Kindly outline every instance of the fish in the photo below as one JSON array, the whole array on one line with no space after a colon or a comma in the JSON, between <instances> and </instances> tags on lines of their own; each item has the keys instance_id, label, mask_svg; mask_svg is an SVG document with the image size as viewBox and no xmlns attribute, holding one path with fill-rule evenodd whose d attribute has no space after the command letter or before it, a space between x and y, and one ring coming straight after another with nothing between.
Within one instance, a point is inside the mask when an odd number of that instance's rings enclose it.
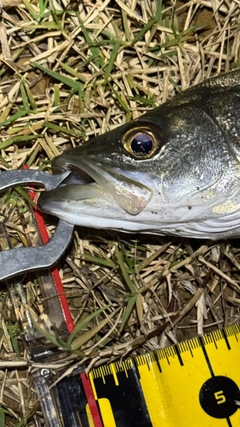
<instances>
[{"instance_id":1,"label":"fish","mask_svg":"<svg viewBox=\"0 0 240 427\"><path fill-rule=\"evenodd\" d=\"M138 118L101 135L93 138L79 146L65 151L53 160L53 173L71 172L65 181L54 190L44 192L39 196L38 205L40 210L78 226L119 231L124 232L175 236L216 240L227 238L235 238L240 236L240 70L235 70L206 80L183 91L161 105L147 112Z\"/></svg>"}]
</instances>

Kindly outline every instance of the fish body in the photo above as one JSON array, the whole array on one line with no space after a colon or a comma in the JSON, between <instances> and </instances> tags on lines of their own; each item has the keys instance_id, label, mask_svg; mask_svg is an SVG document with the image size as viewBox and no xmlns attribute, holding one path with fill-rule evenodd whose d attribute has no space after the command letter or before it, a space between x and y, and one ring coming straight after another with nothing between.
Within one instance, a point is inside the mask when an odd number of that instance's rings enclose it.
<instances>
[{"instance_id":1,"label":"fish body","mask_svg":"<svg viewBox=\"0 0 240 427\"><path fill-rule=\"evenodd\" d=\"M215 239L240 236L240 71L234 71L224 75L215 77L184 91L167 102L136 119L100 136L93 138L83 145L69 150L54 159L53 164L54 173L71 170L71 174L61 186L40 196L38 204L41 210L77 225L101 229L113 229L121 231Z\"/></svg>"}]
</instances>

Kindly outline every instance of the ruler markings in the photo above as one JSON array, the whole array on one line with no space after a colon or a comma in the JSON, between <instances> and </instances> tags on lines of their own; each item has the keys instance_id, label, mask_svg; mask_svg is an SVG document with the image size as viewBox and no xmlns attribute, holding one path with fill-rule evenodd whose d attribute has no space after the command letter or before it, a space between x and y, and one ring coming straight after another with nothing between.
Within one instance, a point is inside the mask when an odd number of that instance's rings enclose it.
<instances>
[{"instance_id":1,"label":"ruler markings","mask_svg":"<svg viewBox=\"0 0 240 427\"><path fill-rule=\"evenodd\" d=\"M194 356L193 351L193 347L192 349L191 345L189 345L189 351L191 355L192 359Z\"/></svg>"},{"instance_id":2,"label":"ruler markings","mask_svg":"<svg viewBox=\"0 0 240 427\"><path fill-rule=\"evenodd\" d=\"M163 361L165 358L168 364L169 365L170 365L170 361L167 353L166 352L164 356L162 353L161 358Z\"/></svg>"},{"instance_id":3,"label":"ruler markings","mask_svg":"<svg viewBox=\"0 0 240 427\"><path fill-rule=\"evenodd\" d=\"M154 359L154 357L153 353L149 353L145 355L139 355L135 357L136 361L136 362L139 367L143 365L147 365L149 370L151 369L151 365Z\"/></svg>"},{"instance_id":4,"label":"ruler markings","mask_svg":"<svg viewBox=\"0 0 240 427\"><path fill-rule=\"evenodd\" d=\"M144 355L140 355L136 357L136 361L139 366L145 364L147 361L147 359Z\"/></svg>"},{"instance_id":5,"label":"ruler markings","mask_svg":"<svg viewBox=\"0 0 240 427\"><path fill-rule=\"evenodd\" d=\"M174 346L170 346L172 347L168 347L166 348L169 354L169 355L174 357L175 353L174 348Z\"/></svg>"},{"instance_id":6,"label":"ruler markings","mask_svg":"<svg viewBox=\"0 0 240 427\"><path fill-rule=\"evenodd\" d=\"M189 343L185 342L181 343L179 343L179 347L182 352L184 351L188 351L190 347Z\"/></svg>"},{"instance_id":7,"label":"ruler markings","mask_svg":"<svg viewBox=\"0 0 240 427\"><path fill-rule=\"evenodd\" d=\"M184 427L195 426L213 427L211 424L206 422L210 417L206 415L202 417L203 411L200 406L199 401L199 391L205 378L209 378L209 370L205 362L205 359L199 342L197 347L195 342L196 348L192 349L192 352L188 351L182 351L181 355L183 362L183 366L180 365L177 355L169 358L169 362L165 359L161 359L161 363L162 373L159 374L158 384L159 392L159 405L162 412L157 421L155 422L154 427L175 427L179 426Z\"/></svg>"},{"instance_id":8,"label":"ruler markings","mask_svg":"<svg viewBox=\"0 0 240 427\"><path fill-rule=\"evenodd\" d=\"M209 359L206 349L205 343L204 342L203 337L199 337L199 341L201 345L201 350L202 348L203 354L205 359L211 375L213 377L215 376L213 370L212 366Z\"/></svg>"},{"instance_id":9,"label":"ruler markings","mask_svg":"<svg viewBox=\"0 0 240 427\"><path fill-rule=\"evenodd\" d=\"M191 341L187 343L187 347L190 353L192 358L194 357L194 355L193 351L196 347L196 345L195 340L191 340Z\"/></svg>"},{"instance_id":10,"label":"ruler markings","mask_svg":"<svg viewBox=\"0 0 240 427\"><path fill-rule=\"evenodd\" d=\"M239 339L240 329L239 325L232 325L226 329L215 331L206 336L191 339L179 344L144 355L139 355L134 358L93 369L89 377L93 391L93 395L99 406L104 427L160 427L175 427L202 426L207 427L222 426L224 421L228 427L237 427L239 423L239 413L236 401L240 401L239 386L232 380L237 378L237 368L240 364L240 358ZM213 403L209 410L209 398ZM99 427L95 423L93 427ZM89 427L93 426L89 422Z\"/></svg>"},{"instance_id":11,"label":"ruler markings","mask_svg":"<svg viewBox=\"0 0 240 427\"><path fill-rule=\"evenodd\" d=\"M222 335L225 341L226 345L229 351L230 349L231 351L231 347L226 333L224 329L222 331Z\"/></svg>"},{"instance_id":12,"label":"ruler markings","mask_svg":"<svg viewBox=\"0 0 240 427\"><path fill-rule=\"evenodd\" d=\"M225 328L225 332L227 336L235 335L235 337L237 333L238 335L238 330L233 327L235 325L231 325Z\"/></svg>"},{"instance_id":13,"label":"ruler markings","mask_svg":"<svg viewBox=\"0 0 240 427\"><path fill-rule=\"evenodd\" d=\"M240 331L240 327L237 323L235 326L235 324L230 326L226 328L225 327L225 332L227 336L227 337L232 336L234 335L236 340L238 341L238 336Z\"/></svg>"},{"instance_id":14,"label":"ruler markings","mask_svg":"<svg viewBox=\"0 0 240 427\"><path fill-rule=\"evenodd\" d=\"M216 349L218 349L217 343L218 339L217 335L216 337L213 337L213 343Z\"/></svg>"},{"instance_id":15,"label":"ruler markings","mask_svg":"<svg viewBox=\"0 0 240 427\"><path fill-rule=\"evenodd\" d=\"M178 345L174 345L174 348L180 364L180 366L183 366L184 364L180 353Z\"/></svg>"},{"instance_id":16,"label":"ruler markings","mask_svg":"<svg viewBox=\"0 0 240 427\"><path fill-rule=\"evenodd\" d=\"M235 335L235 336L237 339L238 341L238 336L240 329L239 327L239 330L236 328L233 327L236 325L232 325L230 328L230 330L232 333L228 335ZM229 330L225 331L228 332L228 331Z\"/></svg>"},{"instance_id":17,"label":"ruler markings","mask_svg":"<svg viewBox=\"0 0 240 427\"><path fill-rule=\"evenodd\" d=\"M154 361L156 362L158 369L160 372L161 374L162 371L159 359L158 358L156 353L153 353L154 357Z\"/></svg>"},{"instance_id":18,"label":"ruler markings","mask_svg":"<svg viewBox=\"0 0 240 427\"><path fill-rule=\"evenodd\" d=\"M110 365L103 365L100 369L103 377L107 376L105 375L110 375L111 373Z\"/></svg>"},{"instance_id":19,"label":"ruler markings","mask_svg":"<svg viewBox=\"0 0 240 427\"><path fill-rule=\"evenodd\" d=\"M138 367L138 365L135 358L132 359L132 360L134 368L135 372L136 370L136 374L138 378L139 379L140 379L140 375Z\"/></svg>"},{"instance_id":20,"label":"ruler markings","mask_svg":"<svg viewBox=\"0 0 240 427\"><path fill-rule=\"evenodd\" d=\"M149 372L151 370L150 366L151 360L150 362L147 358L146 360L146 363L145 363L148 368ZM143 366L143 365L142 364L142 366Z\"/></svg>"},{"instance_id":21,"label":"ruler markings","mask_svg":"<svg viewBox=\"0 0 240 427\"><path fill-rule=\"evenodd\" d=\"M128 370L133 368L133 364L131 363L132 364L124 363L123 365L124 367L124 371L127 378L128 376Z\"/></svg>"},{"instance_id":22,"label":"ruler markings","mask_svg":"<svg viewBox=\"0 0 240 427\"><path fill-rule=\"evenodd\" d=\"M119 383L115 367L115 364L112 363L110 366L110 370L113 376L114 380L116 386L119 386Z\"/></svg>"}]
</instances>

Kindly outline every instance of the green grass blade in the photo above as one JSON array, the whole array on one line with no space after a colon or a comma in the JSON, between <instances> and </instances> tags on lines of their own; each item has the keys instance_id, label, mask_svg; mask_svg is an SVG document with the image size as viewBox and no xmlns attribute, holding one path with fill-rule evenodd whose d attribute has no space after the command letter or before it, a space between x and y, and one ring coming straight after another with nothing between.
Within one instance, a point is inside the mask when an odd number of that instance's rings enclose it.
<instances>
[{"instance_id":1,"label":"green grass blade","mask_svg":"<svg viewBox=\"0 0 240 427\"><path fill-rule=\"evenodd\" d=\"M38 136L40 135L27 135L29 136L23 135L25 136L18 136L6 139L6 140L1 143L0 144L0 150L7 148L14 144L18 144L20 143L25 145L26 143L26 142L34 140L40 137Z\"/></svg>"},{"instance_id":2,"label":"green grass blade","mask_svg":"<svg viewBox=\"0 0 240 427\"><path fill-rule=\"evenodd\" d=\"M35 68L37 68L44 73L45 73L56 80L59 81L64 84L71 88L74 92L78 92L82 87L81 83L78 82L66 76L53 71L37 63L33 62L31 62L31 65Z\"/></svg>"},{"instance_id":3,"label":"green grass blade","mask_svg":"<svg viewBox=\"0 0 240 427\"><path fill-rule=\"evenodd\" d=\"M95 318L104 311L111 306L109 305L107 305L100 309L99 309L88 316L83 320L78 323L75 327L73 332L70 335L68 339L67 344L70 346L72 343L77 334L90 323L91 320Z\"/></svg>"},{"instance_id":4,"label":"green grass blade","mask_svg":"<svg viewBox=\"0 0 240 427\"><path fill-rule=\"evenodd\" d=\"M27 113L28 112L30 108L30 106L27 95L26 94L25 88L23 83L21 83L20 86L20 90L23 103L24 109L25 109Z\"/></svg>"},{"instance_id":5,"label":"green grass blade","mask_svg":"<svg viewBox=\"0 0 240 427\"><path fill-rule=\"evenodd\" d=\"M0 409L0 427L4 427L6 426L5 421L5 411L1 406Z\"/></svg>"},{"instance_id":6,"label":"green grass blade","mask_svg":"<svg viewBox=\"0 0 240 427\"><path fill-rule=\"evenodd\" d=\"M65 127L54 124L56 123L44 122L44 126L50 129L52 129L56 131L57 132L66 133L64 134L70 135L77 138L81 137L82 135Z\"/></svg>"},{"instance_id":7,"label":"green grass blade","mask_svg":"<svg viewBox=\"0 0 240 427\"><path fill-rule=\"evenodd\" d=\"M109 315L97 325L87 332L81 336L77 338L73 341L71 346L71 350L74 351L78 350L78 349L92 338L95 336L97 336L98 332L110 321L112 317L116 315L116 311L115 311Z\"/></svg>"},{"instance_id":8,"label":"green grass blade","mask_svg":"<svg viewBox=\"0 0 240 427\"><path fill-rule=\"evenodd\" d=\"M114 94L116 96L117 100L122 107L123 109L126 113L130 113L130 110L126 103L124 102L113 87L109 81L108 80L108 84L111 90Z\"/></svg>"},{"instance_id":9,"label":"green grass blade","mask_svg":"<svg viewBox=\"0 0 240 427\"><path fill-rule=\"evenodd\" d=\"M79 23L81 27L82 31L88 46L90 50L93 57L98 58L99 58L100 54L100 50L99 47L97 47L96 43L93 43L88 31L84 25L83 21L81 19L79 15L78 20L79 18Z\"/></svg>"},{"instance_id":10,"label":"green grass blade","mask_svg":"<svg viewBox=\"0 0 240 427\"><path fill-rule=\"evenodd\" d=\"M34 97L27 83L25 81L23 82L24 86L28 99L29 102L32 109L32 110L37 111L37 105L35 101Z\"/></svg>"},{"instance_id":11,"label":"green grass blade","mask_svg":"<svg viewBox=\"0 0 240 427\"><path fill-rule=\"evenodd\" d=\"M9 117L9 119L5 120L6 121L0 123L0 127L3 126L5 126L13 122L14 122L20 118L26 116L24 115L28 114L28 108L27 110L25 109L20 109L20 110L16 112L16 113Z\"/></svg>"},{"instance_id":12,"label":"green grass blade","mask_svg":"<svg viewBox=\"0 0 240 427\"><path fill-rule=\"evenodd\" d=\"M116 265L114 262L108 259L104 259L99 257L88 255L90 254L83 254L82 256L81 254L81 259L86 260L84 261L89 261L95 264L104 266L110 268L116 269L117 266Z\"/></svg>"},{"instance_id":13,"label":"green grass blade","mask_svg":"<svg viewBox=\"0 0 240 427\"><path fill-rule=\"evenodd\" d=\"M136 293L136 290L134 285L129 276L125 265L124 262L122 254L119 250L117 246L115 251L118 263L123 277L131 293Z\"/></svg>"},{"instance_id":14,"label":"green grass blade","mask_svg":"<svg viewBox=\"0 0 240 427\"><path fill-rule=\"evenodd\" d=\"M120 328L120 332L122 332L132 312L134 306L135 306L138 296L138 294L133 294L135 295L131 295L128 299L127 307L126 308L123 315Z\"/></svg>"},{"instance_id":15,"label":"green grass blade","mask_svg":"<svg viewBox=\"0 0 240 427\"><path fill-rule=\"evenodd\" d=\"M12 325L11 325L7 327L7 328L11 342L13 349L15 352L18 358L22 357L21 356L18 343L19 330L18 326Z\"/></svg>"},{"instance_id":16,"label":"green grass blade","mask_svg":"<svg viewBox=\"0 0 240 427\"><path fill-rule=\"evenodd\" d=\"M116 43L113 47L109 62L108 63L105 69L105 83L107 83L109 79L109 77L111 73L114 66L115 61L119 52L120 43Z\"/></svg>"}]
</instances>

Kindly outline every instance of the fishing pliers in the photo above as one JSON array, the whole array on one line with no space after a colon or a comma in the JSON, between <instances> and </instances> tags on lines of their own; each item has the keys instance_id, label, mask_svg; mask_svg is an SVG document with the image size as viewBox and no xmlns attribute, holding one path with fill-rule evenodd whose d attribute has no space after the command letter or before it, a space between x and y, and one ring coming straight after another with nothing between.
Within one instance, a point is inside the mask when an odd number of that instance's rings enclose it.
<instances>
[{"instance_id":1,"label":"fishing pliers","mask_svg":"<svg viewBox=\"0 0 240 427\"><path fill-rule=\"evenodd\" d=\"M48 268L54 265L60 258L68 246L72 237L74 226L60 219L58 225L54 234L47 244L35 247L20 247L0 252L0 281L8 279L18 275L19 274ZM16 170L0 172L0 192L6 191L8 189L17 186L31 186L33 185L42 186L47 190L52 190L62 183L69 173L68 171L58 175L51 175L42 171L26 169L28 170Z\"/></svg>"}]
</instances>

